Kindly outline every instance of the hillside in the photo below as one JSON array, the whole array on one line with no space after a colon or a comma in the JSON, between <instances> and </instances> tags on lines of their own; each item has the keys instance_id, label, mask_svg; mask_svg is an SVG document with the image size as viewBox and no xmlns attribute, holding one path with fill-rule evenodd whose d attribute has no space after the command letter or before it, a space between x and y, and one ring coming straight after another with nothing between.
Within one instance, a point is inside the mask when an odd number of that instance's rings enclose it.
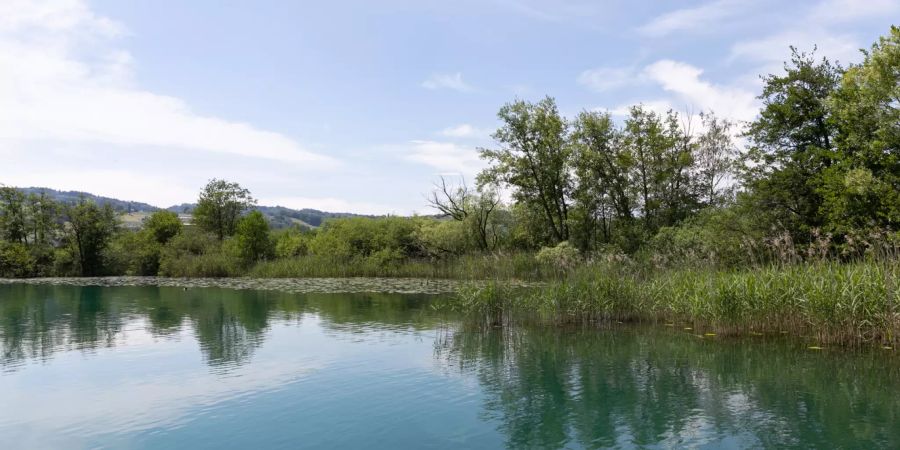
<instances>
[{"instance_id":1,"label":"hillside","mask_svg":"<svg viewBox=\"0 0 900 450\"><path fill-rule=\"evenodd\" d=\"M184 203L164 208L157 207L146 203L112 198L79 191L62 191L46 188L36 187L18 188L25 193L38 193L43 192L55 200L62 203L74 203L83 197L102 205L108 204L121 213L128 224L139 224L148 214L161 209L165 209L183 215L190 214L196 205L192 203ZM320 226L324 220L330 218L363 216L358 214L328 212L306 208L298 210L279 206L258 206L257 209L264 214L273 228L287 228L294 225L312 228Z\"/></svg>"}]
</instances>

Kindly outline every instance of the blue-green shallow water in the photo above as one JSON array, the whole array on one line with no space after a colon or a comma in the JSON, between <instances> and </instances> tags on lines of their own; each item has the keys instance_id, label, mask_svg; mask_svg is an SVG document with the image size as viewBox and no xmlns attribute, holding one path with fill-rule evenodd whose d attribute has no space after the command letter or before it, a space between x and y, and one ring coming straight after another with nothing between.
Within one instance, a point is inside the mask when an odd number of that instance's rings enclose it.
<instances>
[{"instance_id":1,"label":"blue-green shallow water","mask_svg":"<svg viewBox=\"0 0 900 450\"><path fill-rule=\"evenodd\" d=\"M803 342L750 339L701 338L663 327L623 327L616 329L529 329L473 331L431 309L432 296L376 294L292 294L248 290L18 285L0 285L0 449L82 448L606 448L900 448L900 365L893 351L808 350Z\"/></svg>"}]
</instances>

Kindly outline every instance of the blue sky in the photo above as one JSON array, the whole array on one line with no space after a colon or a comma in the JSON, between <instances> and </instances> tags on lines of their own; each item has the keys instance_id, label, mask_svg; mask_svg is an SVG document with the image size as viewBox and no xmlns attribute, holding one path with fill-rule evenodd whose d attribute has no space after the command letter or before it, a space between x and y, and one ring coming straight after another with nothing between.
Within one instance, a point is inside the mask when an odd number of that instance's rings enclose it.
<instances>
[{"instance_id":1,"label":"blue sky","mask_svg":"<svg viewBox=\"0 0 900 450\"><path fill-rule=\"evenodd\" d=\"M900 17L900 0L815 0L790 2L770 0L725 0L680 2L491 0L437 1L409 0L309 2L300 1L4 0L0 4L0 183L82 190L164 206L193 200L208 178L222 177L245 184L264 204L371 213L428 213L423 196L441 174L461 174L471 180L482 166L475 149L490 144L497 109L507 101L555 96L562 112L570 117L585 109L607 110L619 115L630 104L695 113L710 109L735 120L751 120L758 106L759 74L778 70L793 44L849 64L860 59L858 49L869 45Z\"/></svg>"}]
</instances>

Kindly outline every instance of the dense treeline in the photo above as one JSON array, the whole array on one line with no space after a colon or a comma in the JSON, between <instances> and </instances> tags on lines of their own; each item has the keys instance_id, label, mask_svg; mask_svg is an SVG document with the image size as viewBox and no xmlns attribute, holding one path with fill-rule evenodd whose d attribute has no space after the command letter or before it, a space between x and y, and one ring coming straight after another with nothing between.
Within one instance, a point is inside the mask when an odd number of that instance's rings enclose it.
<instances>
[{"instance_id":1,"label":"dense treeline","mask_svg":"<svg viewBox=\"0 0 900 450\"><path fill-rule=\"evenodd\" d=\"M497 115L502 124L494 134L495 147L479 151L488 164L473 187L441 179L428 200L441 217L336 218L318 226L272 231L247 188L222 180L211 180L199 195L191 225L184 225L173 212L157 211L138 232L121 229L114 209L84 199L58 204L40 193L0 188L0 276L99 275L237 276L390 275L543 277L572 269L586 261L644 261L656 266L692 264L728 268L778 261L852 259L873 253L896 255L900 206L900 28L894 27L865 53L863 62L846 68L795 49L783 72L763 77L762 109L751 123L734 123L707 110L695 116L656 111L636 104L622 121L605 112L585 111L572 118L562 117L553 98L532 102L517 100L503 106Z\"/></svg>"}]
</instances>

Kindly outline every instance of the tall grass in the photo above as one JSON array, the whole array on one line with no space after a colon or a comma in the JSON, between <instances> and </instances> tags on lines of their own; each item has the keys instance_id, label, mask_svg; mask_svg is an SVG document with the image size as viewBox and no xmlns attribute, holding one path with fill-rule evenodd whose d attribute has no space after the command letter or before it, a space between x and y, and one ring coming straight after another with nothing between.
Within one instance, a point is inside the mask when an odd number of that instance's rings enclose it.
<instances>
[{"instance_id":1,"label":"tall grass","mask_svg":"<svg viewBox=\"0 0 900 450\"><path fill-rule=\"evenodd\" d=\"M349 277L406 277L475 280L493 279L498 280L540 280L555 279L564 275L552 265L542 263L536 260L533 254L523 253L468 255L445 259L411 259L396 261L383 261L372 258L363 258L341 259L314 255L260 262L247 271L246 275L259 278Z\"/></svg>"},{"instance_id":2,"label":"tall grass","mask_svg":"<svg viewBox=\"0 0 900 450\"><path fill-rule=\"evenodd\" d=\"M495 325L528 322L546 324L586 323L609 321L671 322L722 334L761 333L788 333L809 336L823 342L857 343L868 342L900 343L900 305L896 304L900 294L900 262L871 260L852 263L824 262L800 265L778 265L740 270L676 269L644 273L613 266L593 265L582 268L566 278L524 292L502 282L470 287L460 292L452 305L481 323Z\"/></svg>"}]
</instances>

